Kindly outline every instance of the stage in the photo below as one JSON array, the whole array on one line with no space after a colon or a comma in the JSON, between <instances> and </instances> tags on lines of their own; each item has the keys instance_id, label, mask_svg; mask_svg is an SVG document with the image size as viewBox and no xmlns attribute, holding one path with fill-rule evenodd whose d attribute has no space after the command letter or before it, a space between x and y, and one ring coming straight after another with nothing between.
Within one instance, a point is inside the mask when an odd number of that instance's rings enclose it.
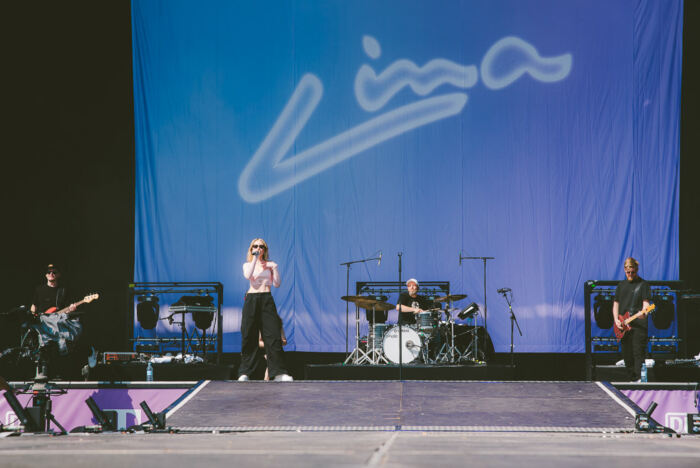
<instances>
[{"instance_id":1,"label":"stage","mask_svg":"<svg viewBox=\"0 0 700 468\"><path fill-rule=\"evenodd\" d=\"M592 432L601 433L633 431L636 406L620 395L612 387L590 382L383 381L240 382L211 381L203 383L166 412L168 425L180 432L299 431L350 431L363 430L386 431L449 431Z\"/></svg>"},{"instance_id":2,"label":"stage","mask_svg":"<svg viewBox=\"0 0 700 468\"><path fill-rule=\"evenodd\" d=\"M612 385L604 382L510 381L349 381L244 382L207 380L196 382L108 382L58 383L76 396L72 404L82 406L86 394L92 394L103 410L116 409L134 423L144 422L136 406L141 399L147 400L152 409L166 414L166 429L158 432L126 431L96 434L73 433L65 437L42 437L28 433L15 438L11 432L0 433L0 455L8 466L77 467L113 467L139 464L167 468L186 465L209 465L318 467L337 466L380 466L399 467L432 465L447 466L595 466L605 464L634 467L697 466L700 461L700 437L677 434L644 433L635 430L635 415L643 411L630 398L655 384ZM128 393L128 407L115 406L111 403L126 400L121 396L110 400L109 391ZM62 400L55 400L54 410L64 422Z\"/></svg>"}]
</instances>

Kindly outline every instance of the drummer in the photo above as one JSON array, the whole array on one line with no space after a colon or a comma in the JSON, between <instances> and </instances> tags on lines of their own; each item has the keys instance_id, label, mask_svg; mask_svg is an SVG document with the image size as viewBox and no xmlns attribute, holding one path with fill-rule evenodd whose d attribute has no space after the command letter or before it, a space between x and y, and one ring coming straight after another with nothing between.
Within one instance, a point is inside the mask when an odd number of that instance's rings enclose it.
<instances>
[{"instance_id":1,"label":"drummer","mask_svg":"<svg viewBox=\"0 0 700 468\"><path fill-rule=\"evenodd\" d=\"M405 283L409 292L403 292L400 294L396 308L399 313L399 324L415 324L416 320L415 315L432 308L433 306L432 302L423 296L417 294L419 289L419 283L417 279L411 278Z\"/></svg>"}]
</instances>

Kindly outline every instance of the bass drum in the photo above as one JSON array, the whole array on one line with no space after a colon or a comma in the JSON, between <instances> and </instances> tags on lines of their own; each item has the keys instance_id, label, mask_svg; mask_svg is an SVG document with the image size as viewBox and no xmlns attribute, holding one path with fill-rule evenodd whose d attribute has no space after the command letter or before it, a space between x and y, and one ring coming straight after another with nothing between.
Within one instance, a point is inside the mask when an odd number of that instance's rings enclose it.
<instances>
[{"instance_id":1,"label":"bass drum","mask_svg":"<svg viewBox=\"0 0 700 468\"><path fill-rule=\"evenodd\" d=\"M420 355L422 347L422 339L416 330L404 324L401 328L401 336L403 347L401 354L401 362L404 364L409 363L417 359ZM384 334L383 341L383 351L386 358L391 362L395 364L399 364L399 325L394 325Z\"/></svg>"}]
</instances>

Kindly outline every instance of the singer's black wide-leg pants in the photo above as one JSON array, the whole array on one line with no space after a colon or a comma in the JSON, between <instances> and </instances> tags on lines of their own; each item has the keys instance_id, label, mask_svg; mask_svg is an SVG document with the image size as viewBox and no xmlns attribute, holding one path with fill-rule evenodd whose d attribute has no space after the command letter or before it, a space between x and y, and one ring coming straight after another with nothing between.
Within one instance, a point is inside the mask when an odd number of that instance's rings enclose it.
<instances>
[{"instance_id":1,"label":"singer's black wide-leg pants","mask_svg":"<svg viewBox=\"0 0 700 468\"><path fill-rule=\"evenodd\" d=\"M288 374L284 361L281 337L281 322L271 293L247 293L242 312L241 332L242 338L241 363L239 369L239 375L251 375L256 367L257 360L261 358L259 348L259 334L262 335L268 362L269 375L270 379L281 374Z\"/></svg>"}]
</instances>

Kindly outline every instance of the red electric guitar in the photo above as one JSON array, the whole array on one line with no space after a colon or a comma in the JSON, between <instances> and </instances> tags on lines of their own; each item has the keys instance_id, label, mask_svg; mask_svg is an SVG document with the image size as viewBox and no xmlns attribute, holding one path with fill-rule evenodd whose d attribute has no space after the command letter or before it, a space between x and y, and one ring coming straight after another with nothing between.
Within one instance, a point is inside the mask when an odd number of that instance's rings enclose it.
<instances>
[{"instance_id":1,"label":"red electric guitar","mask_svg":"<svg viewBox=\"0 0 700 468\"><path fill-rule=\"evenodd\" d=\"M628 311L623 315L618 316L619 319L622 325L622 329L615 326L613 328L616 337L619 342L624 336L631 328L629 324L636 319L646 315L653 311L656 305L652 304L647 308L640 311L630 317L630 312Z\"/></svg>"},{"instance_id":2,"label":"red electric guitar","mask_svg":"<svg viewBox=\"0 0 700 468\"><path fill-rule=\"evenodd\" d=\"M57 307L52 307L45 311L44 314L51 314L68 313L69 316L73 316L82 313L77 311L70 312L70 306L67 307L59 310L58 311ZM85 303L89 303L99 298L99 294L95 293L90 295L85 296L83 300L80 301L73 304L77 307Z\"/></svg>"}]
</instances>

